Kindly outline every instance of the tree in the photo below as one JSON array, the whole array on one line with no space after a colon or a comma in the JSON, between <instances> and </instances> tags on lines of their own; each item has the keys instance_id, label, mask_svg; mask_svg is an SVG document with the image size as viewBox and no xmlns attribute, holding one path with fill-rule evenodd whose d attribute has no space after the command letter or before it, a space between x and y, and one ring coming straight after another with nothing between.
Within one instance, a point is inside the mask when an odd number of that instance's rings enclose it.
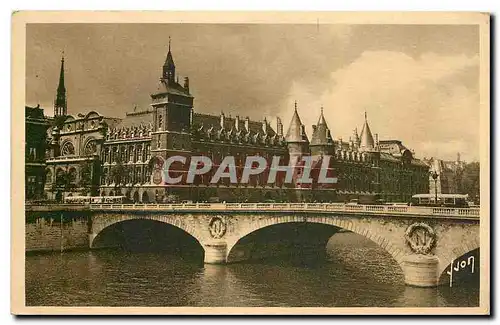
<instances>
[{"instance_id":1,"label":"tree","mask_svg":"<svg viewBox=\"0 0 500 325\"><path fill-rule=\"evenodd\" d=\"M51 190L52 192L57 194L62 195L62 193L60 192L64 192L71 191L75 186L72 182L73 178L72 175L68 172L62 170L58 170L56 173L56 181L52 183Z\"/></svg>"},{"instance_id":2,"label":"tree","mask_svg":"<svg viewBox=\"0 0 500 325\"><path fill-rule=\"evenodd\" d=\"M130 171L129 167L123 164L120 159L117 159L116 164L111 168L110 173L110 177L112 181L115 185L115 194L117 189L119 189L121 184L125 182L126 176L128 176L130 172Z\"/></svg>"},{"instance_id":3,"label":"tree","mask_svg":"<svg viewBox=\"0 0 500 325\"><path fill-rule=\"evenodd\" d=\"M461 193L468 194L470 199L474 201L475 203L479 203L480 195L480 166L479 162L474 162L466 164L461 175Z\"/></svg>"},{"instance_id":4,"label":"tree","mask_svg":"<svg viewBox=\"0 0 500 325\"><path fill-rule=\"evenodd\" d=\"M80 163L80 179L79 184L78 184L81 189L82 195L85 195L91 191L92 181L92 166L90 162L88 161L84 161Z\"/></svg>"}]
</instances>

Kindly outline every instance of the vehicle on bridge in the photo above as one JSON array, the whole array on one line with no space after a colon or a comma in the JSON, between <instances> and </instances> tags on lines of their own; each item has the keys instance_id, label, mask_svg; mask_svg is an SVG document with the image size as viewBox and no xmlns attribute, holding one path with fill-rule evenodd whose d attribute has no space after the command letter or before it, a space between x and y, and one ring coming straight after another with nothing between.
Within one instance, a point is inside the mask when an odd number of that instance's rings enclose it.
<instances>
[{"instance_id":1,"label":"vehicle on bridge","mask_svg":"<svg viewBox=\"0 0 500 325\"><path fill-rule=\"evenodd\" d=\"M120 204L126 203L126 197L124 196L70 196L64 199L64 202L70 204L107 204L105 203L111 204L121 203Z\"/></svg>"},{"instance_id":2,"label":"vehicle on bridge","mask_svg":"<svg viewBox=\"0 0 500 325\"><path fill-rule=\"evenodd\" d=\"M468 194L417 194L412 196L411 205L418 206L437 206L450 207L465 208L469 207L468 200ZM437 203L436 200L436 195L437 197Z\"/></svg>"}]
</instances>

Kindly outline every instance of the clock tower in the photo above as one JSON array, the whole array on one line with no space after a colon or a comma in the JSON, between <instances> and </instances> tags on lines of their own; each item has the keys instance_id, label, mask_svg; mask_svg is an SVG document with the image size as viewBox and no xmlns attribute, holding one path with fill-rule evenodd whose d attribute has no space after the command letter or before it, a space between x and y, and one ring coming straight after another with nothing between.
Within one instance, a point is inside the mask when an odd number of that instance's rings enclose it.
<instances>
[{"instance_id":1,"label":"clock tower","mask_svg":"<svg viewBox=\"0 0 500 325\"><path fill-rule=\"evenodd\" d=\"M159 81L157 92L151 95L153 112L153 126L151 150L153 155L162 157L163 159L173 155L184 155L191 151L191 134L190 132L194 97L190 94L189 87L189 79L185 76L183 85L179 84L173 57L171 50L171 42L169 38L169 47L166 59L162 69L162 74Z\"/></svg>"}]
</instances>

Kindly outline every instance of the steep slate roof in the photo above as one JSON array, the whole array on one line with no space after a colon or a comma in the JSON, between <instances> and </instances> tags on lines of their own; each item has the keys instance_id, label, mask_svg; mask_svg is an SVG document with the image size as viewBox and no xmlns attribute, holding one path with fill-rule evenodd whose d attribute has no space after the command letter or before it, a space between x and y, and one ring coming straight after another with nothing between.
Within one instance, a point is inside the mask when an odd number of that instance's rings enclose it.
<instances>
[{"instance_id":1,"label":"steep slate roof","mask_svg":"<svg viewBox=\"0 0 500 325\"><path fill-rule=\"evenodd\" d=\"M171 82L159 81L157 89L157 93L151 95L151 97L155 97L158 95L167 93L170 94L180 95L185 96L192 97L192 95L182 86L179 83L175 82Z\"/></svg>"},{"instance_id":2,"label":"steep slate roof","mask_svg":"<svg viewBox=\"0 0 500 325\"><path fill-rule=\"evenodd\" d=\"M405 150L409 149L405 147L400 140L380 140L379 143L380 151L390 153L394 155L401 155Z\"/></svg>"},{"instance_id":3,"label":"steep slate roof","mask_svg":"<svg viewBox=\"0 0 500 325\"><path fill-rule=\"evenodd\" d=\"M44 111L42 108L38 107L33 107L25 106L25 116L26 118L39 119L44 119Z\"/></svg>"},{"instance_id":4,"label":"steep slate roof","mask_svg":"<svg viewBox=\"0 0 500 325\"><path fill-rule=\"evenodd\" d=\"M142 124L144 125L148 125L149 123L153 124L153 110L144 110L144 111L128 113L127 114L125 118L120 121L122 122L115 126L120 128L123 127L127 128L128 127L136 127Z\"/></svg>"},{"instance_id":5,"label":"steep slate roof","mask_svg":"<svg viewBox=\"0 0 500 325\"><path fill-rule=\"evenodd\" d=\"M199 127L203 126L203 130L207 130L213 127L213 131L219 131L221 128L220 122L221 116L198 113L193 113L193 120L192 124ZM263 122L253 121L249 120L249 129L251 134L255 134L259 133L264 134L263 127ZM224 130L229 132L232 128L236 131L235 125L237 118L233 117L224 116ZM266 129L267 135L271 136L275 136L276 132L272 128L266 120L267 125ZM239 118L239 131L244 131L245 123L245 119Z\"/></svg>"},{"instance_id":6,"label":"steep slate roof","mask_svg":"<svg viewBox=\"0 0 500 325\"><path fill-rule=\"evenodd\" d=\"M307 138L307 136L304 131L304 127L301 121L297 111L297 105L295 102L295 110L286 135L285 138L287 142L304 142L308 143L309 142Z\"/></svg>"},{"instance_id":7,"label":"steep slate roof","mask_svg":"<svg viewBox=\"0 0 500 325\"><path fill-rule=\"evenodd\" d=\"M360 141L360 147L366 149L370 149L374 148L375 144L372 133L368 124L367 120L366 111L365 114L365 121L361 132Z\"/></svg>"},{"instance_id":8,"label":"steep slate roof","mask_svg":"<svg viewBox=\"0 0 500 325\"><path fill-rule=\"evenodd\" d=\"M328 145L333 144L333 143L330 132L323 114L323 108L321 108L321 113L317 123L315 127L313 127L313 132L310 145Z\"/></svg>"}]
</instances>

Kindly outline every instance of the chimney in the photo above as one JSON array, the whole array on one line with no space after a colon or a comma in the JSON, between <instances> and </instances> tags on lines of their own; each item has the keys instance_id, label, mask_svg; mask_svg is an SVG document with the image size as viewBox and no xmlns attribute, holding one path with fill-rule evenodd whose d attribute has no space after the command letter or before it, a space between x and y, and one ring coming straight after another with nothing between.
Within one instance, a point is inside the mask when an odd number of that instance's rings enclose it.
<instances>
[{"instance_id":1,"label":"chimney","mask_svg":"<svg viewBox=\"0 0 500 325\"><path fill-rule=\"evenodd\" d=\"M277 118L277 135L280 137L284 136L283 135L283 125L280 118L278 116Z\"/></svg>"},{"instance_id":2,"label":"chimney","mask_svg":"<svg viewBox=\"0 0 500 325\"><path fill-rule=\"evenodd\" d=\"M220 119L220 125L221 129L224 129L225 116L223 112L221 112Z\"/></svg>"},{"instance_id":3,"label":"chimney","mask_svg":"<svg viewBox=\"0 0 500 325\"><path fill-rule=\"evenodd\" d=\"M267 120L265 117L262 123L262 130L264 134L267 134Z\"/></svg>"},{"instance_id":4,"label":"chimney","mask_svg":"<svg viewBox=\"0 0 500 325\"><path fill-rule=\"evenodd\" d=\"M248 115L245 119L245 129L248 133L249 131L249 119Z\"/></svg>"},{"instance_id":5,"label":"chimney","mask_svg":"<svg viewBox=\"0 0 500 325\"><path fill-rule=\"evenodd\" d=\"M190 78L186 77L184 79L184 88L189 94L189 79Z\"/></svg>"},{"instance_id":6,"label":"chimney","mask_svg":"<svg viewBox=\"0 0 500 325\"><path fill-rule=\"evenodd\" d=\"M239 131L239 117L240 116L236 115L235 120L235 127L236 131Z\"/></svg>"},{"instance_id":7,"label":"chimney","mask_svg":"<svg viewBox=\"0 0 500 325\"><path fill-rule=\"evenodd\" d=\"M375 135L375 146L378 147L379 143L378 134L377 132Z\"/></svg>"}]
</instances>

